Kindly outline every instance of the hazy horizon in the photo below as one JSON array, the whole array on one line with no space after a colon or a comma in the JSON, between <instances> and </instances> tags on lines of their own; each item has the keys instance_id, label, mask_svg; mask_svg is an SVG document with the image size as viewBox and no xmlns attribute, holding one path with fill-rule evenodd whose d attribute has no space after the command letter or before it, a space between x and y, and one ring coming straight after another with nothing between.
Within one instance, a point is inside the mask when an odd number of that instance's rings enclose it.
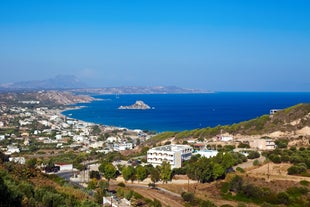
<instances>
[{"instance_id":1,"label":"hazy horizon","mask_svg":"<svg viewBox=\"0 0 310 207\"><path fill-rule=\"evenodd\" d=\"M33 0L26 1L18 0L2 0L0 4L0 65L1 71L0 84L32 80L44 80L60 75L74 75L91 87L142 86L175 86L215 91L291 91L310 92L310 12L309 14L310 2L305 0L262 1L258 0L249 1L243 0L231 1L227 0L191 1L187 0L155 1L131 0L100 1L64 0L45 1Z\"/></svg>"}]
</instances>

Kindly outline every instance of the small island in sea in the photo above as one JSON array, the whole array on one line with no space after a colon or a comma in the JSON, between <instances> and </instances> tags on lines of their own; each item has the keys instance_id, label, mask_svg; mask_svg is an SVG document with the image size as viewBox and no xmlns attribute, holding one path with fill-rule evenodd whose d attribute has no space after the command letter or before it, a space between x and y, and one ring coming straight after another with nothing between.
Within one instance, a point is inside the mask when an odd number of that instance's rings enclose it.
<instances>
[{"instance_id":1,"label":"small island in sea","mask_svg":"<svg viewBox=\"0 0 310 207\"><path fill-rule=\"evenodd\" d=\"M146 110L151 109L151 107L143 102L144 101L139 100L137 101L133 104L128 106L121 106L117 108L120 109L128 109L133 110L131 109L136 110Z\"/></svg>"}]
</instances>

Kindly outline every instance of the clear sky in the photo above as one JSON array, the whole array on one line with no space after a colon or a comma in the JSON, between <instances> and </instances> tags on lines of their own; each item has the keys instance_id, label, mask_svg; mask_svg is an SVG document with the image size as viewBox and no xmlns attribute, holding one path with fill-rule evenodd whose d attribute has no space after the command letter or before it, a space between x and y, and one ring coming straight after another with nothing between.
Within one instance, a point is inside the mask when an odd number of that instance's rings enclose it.
<instances>
[{"instance_id":1,"label":"clear sky","mask_svg":"<svg viewBox=\"0 0 310 207\"><path fill-rule=\"evenodd\" d=\"M310 0L163 0L18 0L0 0L0 83L46 79L61 74L65 75L72 74L92 86L108 87L113 86L167 86L174 85L187 88L209 89L215 91L310 91Z\"/></svg>"}]
</instances>

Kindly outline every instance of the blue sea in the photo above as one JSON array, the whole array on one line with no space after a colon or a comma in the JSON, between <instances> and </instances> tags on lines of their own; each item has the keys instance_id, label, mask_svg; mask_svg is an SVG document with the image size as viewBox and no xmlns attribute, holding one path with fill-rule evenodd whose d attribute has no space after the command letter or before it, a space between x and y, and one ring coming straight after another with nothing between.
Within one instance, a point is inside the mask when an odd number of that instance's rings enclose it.
<instances>
[{"instance_id":1,"label":"blue sea","mask_svg":"<svg viewBox=\"0 0 310 207\"><path fill-rule=\"evenodd\" d=\"M94 123L112 126L146 130L159 132L168 131L179 131L230 124L237 123L255 118L265 114L269 114L270 109L283 109L301 103L310 103L310 93L293 93L233 92L217 92L219 93L196 94L147 94L137 95L107 95L93 96L99 100L84 104L76 104L79 106L85 106L77 110L70 110L63 112L64 115L81 120ZM154 109L148 110L119 110L118 107L122 105L133 105L137 100L141 100Z\"/></svg>"}]
</instances>

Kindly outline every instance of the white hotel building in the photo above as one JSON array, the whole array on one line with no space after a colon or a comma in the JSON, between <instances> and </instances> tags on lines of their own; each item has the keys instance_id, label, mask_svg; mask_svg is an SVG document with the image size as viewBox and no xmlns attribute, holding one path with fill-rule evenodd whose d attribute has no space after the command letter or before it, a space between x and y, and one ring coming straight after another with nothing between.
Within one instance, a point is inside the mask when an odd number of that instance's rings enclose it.
<instances>
[{"instance_id":1,"label":"white hotel building","mask_svg":"<svg viewBox=\"0 0 310 207\"><path fill-rule=\"evenodd\" d=\"M191 156L193 151L193 148L187 145L166 145L164 146L156 147L149 150L148 149L147 156L147 162L153 165L154 167L158 165L161 165L163 161L166 161L170 163L172 169L173 168L180 168L182 165L182 161L190 159Z\"/></svg>"}]
</instances>

